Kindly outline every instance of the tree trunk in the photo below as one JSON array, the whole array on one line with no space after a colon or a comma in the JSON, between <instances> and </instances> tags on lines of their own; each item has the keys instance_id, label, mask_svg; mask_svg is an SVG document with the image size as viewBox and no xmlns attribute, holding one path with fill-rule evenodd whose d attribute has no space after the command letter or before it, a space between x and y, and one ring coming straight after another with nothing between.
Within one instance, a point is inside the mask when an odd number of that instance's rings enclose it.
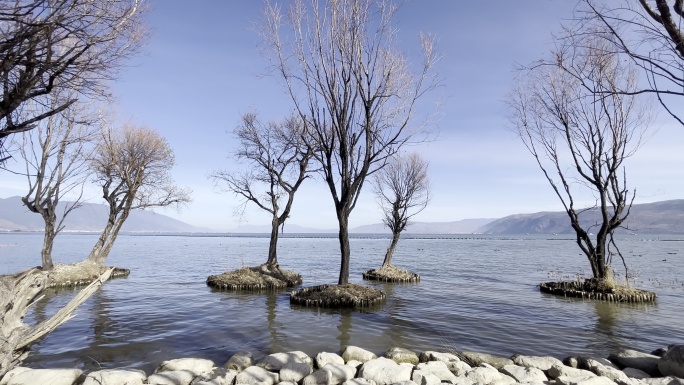
<instances>
[{"instance_id":1,"label":"tree trunk","mask_svg":"<svg viewBox=\"0 0 684 385\"><path fill-rule=\"evenodd\" d=\"M349 213L344 210L338 210L339 233L338 238L340 243L341 257L341 262L340 273L338 283L340 285L347 284L349 276L350 250L348 231L348 219Z\"/></svg>"},{"instance_id":2,"label":"tree trunk","mask_svg":"<svg viewBox=\"0 0 684 385\"><path fill-rule=\"evenodd\" d=\"M277 257L277 245L279 233L278 233L280 222L278 219L277 215L274 214L272 221L272 227L269 246L267 265L270 267L276 266L278 264Z\"/></svg>"},{"instance_id":3,"label":"tree trunk","mask_svg":"<svg viewBox=\"0 0 684 385\"><path fill-rule=\"evenodd\" d=\"M51 221L46 218L45 224L43 245L41 251L42 268L45 270L52 270L54 266L51 255L55 236L55 221L53 220Z\"/></svg>"},{"instance_id":4,"label":"tree trunk","mask_svg":"<svg viewBox=\"0 0 684 385\"><path fill-rule=\"evenodd\" d=\"M126 211L113 221L110 220L101 235L86 261L100 266L104 265L105 260L111 250L120 230L128 215L128 211Z\"/></svg>"},{"instance_id":5,"label":"tree trunk","mask_svg":"<svg viewBox=\"0 0 684 385\"><path fill-rule=\"evenodd\" d=\"M386 267L391 265L391 260L397 244L399 240L400 236L400 232L399 231L395 231L394 230L392 239L390 245L387 250L383 263L382 267Z\"/></svg>"}]
</instances>

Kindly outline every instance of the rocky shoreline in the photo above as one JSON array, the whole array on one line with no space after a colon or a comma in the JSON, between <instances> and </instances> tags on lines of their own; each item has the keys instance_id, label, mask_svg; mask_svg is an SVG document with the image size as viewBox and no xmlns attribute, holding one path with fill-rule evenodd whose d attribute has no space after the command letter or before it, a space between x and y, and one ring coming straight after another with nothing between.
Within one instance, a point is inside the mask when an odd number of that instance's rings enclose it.
<instances>
[{"instance_id":1,"label":"rocky shoreline","mask_svg":"<svg viewBox=\"0 0 684 385\"><path fill-rule=\"evenodd\" d=\"M510 358L483 353L460 351L445 352L427 351L420 353L397 347L389 349L379 357L371 351L350 345L342 353L322 352L312 358L300 351L270 354L256 361L250 352L240 352L229 358L225 364L219 367L211 360L196 358L183 358L162 362L153 373L148 375L143 371L123 368L102 370L84 373L79 369L33 369L25 367L14 368L0 380L0 385L140 385L145 384L168 385L390 385L438 385L444 383L459 385L510 385L517 384L574 385L684 385L684 345L672 345L668 348L658 349L651 354L630 350L619 351L606 358L571 356L561 360L551 357L514 355Z\"/></svg>"}]
</instances>

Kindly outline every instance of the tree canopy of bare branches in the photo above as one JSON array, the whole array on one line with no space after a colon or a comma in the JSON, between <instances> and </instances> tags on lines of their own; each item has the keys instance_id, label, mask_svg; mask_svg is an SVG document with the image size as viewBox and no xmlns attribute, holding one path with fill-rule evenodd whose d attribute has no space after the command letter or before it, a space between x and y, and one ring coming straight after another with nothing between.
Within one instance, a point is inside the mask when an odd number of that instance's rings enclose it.
<instances>
[{"instance_id":1,"label":"tree canopy of bare branches","mask_svg":"<svg viewBox=\"0 0 684 385\"><path fill-rule=\"evenodd\" d=\"M81 206L83 187L89 174L87 163L95 137L96 131L93 124L96 118L89 116L86 106L76 103L59 113L51 116L38 123L38 128L24 133L20 153L25 162L28 191L22 198L23 203L30 211L40 214L45 224L43 246L41 252L42 268L50 271L53 267L51 254L55 237L63 228L64 220L71 211ZM58 212L58 204L66 195L71 195L70 201L66 203L62 212Z\"/></svg>"},{"instance_id":2,"label":"tree canopy of bare branches","mask_svg":"<svg viewBox=\"0 0 684 385\"><path fill-rule=\"evenodd\" d=\"M123 61L139 50L145 35L144 24L141 19L143 0L13 0L0 2L0 118L0 150L6 136L33 129L39 121L67 109L81 94L90 97L107 97L105 82L113 77ZM51 104L46 96L60 89L72 91L71 97L62 99L59 104Z\"/></svg>"},{"instance_id":3,"label":"tree canopy of bare branches","mask_svg":"<svg viewBox=\"0 0 684 385\"><path fill-rule=\"evenodd\" d=\"M109 213L106 225L102 233L86 261L102 265L131 210L184 204L190 201L190 192L176 186L171 178L170 171L174 164L174 154L167 141L154 131L143 127L128 125L120 129L105 129L92 157L90 165L95 177L95 183L102 188L103 196L109 207Z\"/></svg>"},{"instance_id":4,"label":"tree canopy of bare branches","mask_svg":"<svg viewBox=\"0 0 684 385\"><path fill-rule=\"evenodd\" d=\"M590 262L594 278L601 280L606 279L610 262L610 245L617 247L613 241L613 233L628 217L636 191L628 188L626 171L624 163L639 147L650 120L645 106L631 92L637 89L636 71L629 63L607 49L605 41L587 34L582 44L558 47L547 64L520 71L520 84L513 92L509 101L511 120L519 136L536 161L567 212L579 246ZM576 198L590 193L597 203L589 209L600 211L602 219L592 228L581 228L579 217L585 209L577 205ZM595 240L591 238L592 230L596 232Z\"/></svg>"},{"instance_id":5,"label":"tree canopy of bare branches","mask_svg":"<svg viewBox=\"0 0 684 385\"><path fill-rule=\"evenodd\" d=\"M234 134L241 144L231 157L248 167L243 171L216 171L210 176L218 183L226 186L227 190L239 196L245 205L251 203L271 214L271 235L267 263L271 267L278 267L277 252L278 231L290 214L296 192L307 177L309 164L313 151L306 146L303 140L303 124L297 115L280 122L261 123L256 113L249 113L242 116L242 124L234 130Z\"/></svg>"},{"instance_id":6,"label":"tree canopy of bare branches","mask_svg":"<svg viewBox=\"0 0 684 385\"><path fill-rule=\"evenodd\" d=\"M383 222L392 232L392 240L387 250L383 263L383 267L391 265L391 259L401 234L409 223L410 219L426 208L430 198L429 178L427 172L429 164L416 153L406 156L397 154L388 162L386 166L374 175L373 184L375 192L384 214Z\"/></svg>"},{"instance_id":7,"label":"tree canopy of bare branches","mask_svg":"<svg viewBox=\"0 0 684 385\"><path fill-rule=\"evenodd\" d=\"M338 221L341 256L339 284L348 283L350 252L348 234L349 217L357 202L367 177L383 167L387 159L409 141L416 140L425 127L425 120L417 119L417 102L437 84L432 69L437 58L433 49L433 38L422 36L423 61L414 69L396 47L396 30L391 23L397 7L392 1L351 0L306 1L294 0L284 12L278 5L270 4L266 7L262 36L268 47L267 55L277 76L281 79L307 129L306 140L314 150L313 159L329 189L335 206Z\"/></svg>"},{"instance_id":8,"label":"tree canopy of bare branches","mask_svg":"<svg viewBox=\"0 0 684 385\"><path fill-rule=\"evenodd\" d=\"M665 110L680 123L684 126L684 117L678 107L683 102L678 98L684 96L684 2L680 0L624 0L604 2L592 0L584 0L585 7L582 8L579 20L582 24L580 31L594 33L608 42L607 49L625 55L631 59L635 65L641 68L648 82L647 86L621 91L635 93L654 93Z\"/></svg>"}]
</instances>

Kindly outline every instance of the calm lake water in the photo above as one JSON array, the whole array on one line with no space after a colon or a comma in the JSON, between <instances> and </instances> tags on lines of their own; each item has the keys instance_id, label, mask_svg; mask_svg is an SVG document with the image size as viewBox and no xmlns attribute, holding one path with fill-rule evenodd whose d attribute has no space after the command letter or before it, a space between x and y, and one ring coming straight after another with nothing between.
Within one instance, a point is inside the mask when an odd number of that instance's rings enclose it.
<instances>
[{"instance_id":1,"label":"calm lake water","mask_svg":"<svg viewBox=\"0 0 684 385\"><path fill-rule=\"evenodd\" d=\"M311 355L321 351L338 352L348 345L359 345L380 354L393 345L418 350L453 348L507 355L517 353L563 357L575 353L605 355L623 346L648 351L674 343L684 343L684 257L684 237L627 236L619 243L632 271L637 274L637 286L658 292L656 305L630 305L568 299L540 293L536 285L541 281L567 279L589 271L588 263L571 238L525 237L441 236L401 239L393 263L421 274L421 283L404 285L373 284L387 293L388 299L385 305L369 312L309 309L289 304L289 293L253 294L214 291L205 285L206 276L265 262L269 238L260 236L190 235L184 236L120 235L107 263L132 270L129 278L110 281L77 311L77 316L37 343L25 364L34 367L78 367L89 371L100 367L128 366L150 371L163 360L188 356L210 358L220 366L235 352L246 349L258 355L299 349ZM339 269L338 242L332 235L281 238L279 245L280 267L301 272L305 285L336 283ZM0 233L0 274L13 273L38 264L42 234L20 233ZM380 266L389 240L381 236L353 237L350 281L362 284L361 271ZM64 263L82 260L95 242L96 234L61 234L55 246L54 261ZM65 291L47 296L26 319L30 323L40 321L70 299L74 291ZM622 271L618 260L615 270Z\"/></svg>"}]
</instances>

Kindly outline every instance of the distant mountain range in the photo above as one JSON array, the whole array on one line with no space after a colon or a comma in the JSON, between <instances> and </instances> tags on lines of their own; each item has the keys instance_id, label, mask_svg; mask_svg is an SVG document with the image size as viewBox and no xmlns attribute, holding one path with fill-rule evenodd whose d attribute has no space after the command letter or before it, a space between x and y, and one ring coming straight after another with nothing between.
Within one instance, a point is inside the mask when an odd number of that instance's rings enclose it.
<instances>
[{"instance_id":1,"label":"distant mountain range","mask_svg":"<svg viewBox=\"0 0 684 385\"><path fill-rule=\"evenodd\" d=\"M532 234L573 234L566 212L540 212L531 214L517 214L498 219L467 219L449 222L414 222L407 227L406 234L476 234L509 235ZM623 231L644 234L684 234L684 200L672 200L660 202L634 205ZM216 230L197 227L161 214L150 211L138 210L132 212L122 228L123 232L212 232ZM19 197L0 199L0 231L43 231L44 225L41 216L31 212L24 206ZM67 217L65 231L100 231L104 227L108 210L107 205L86 203L81 207L74 211ZM335 233L338 229L317 229L286 223L283 233ZM362 234L390 232L382 223L378 223L351 228L350 233ZM234 233L270 233L270 225L243 225L229 232ZM586 228L596 224L600 220L598 211L589 210L580 215L582 225Z\"/></svg>"},{"instance_id":2,"label":"distant mountain range","mask_svg":"<svg viewBox=\"0 0 684 385\"><path fill-rule=\"evenodd\" d=\"M621 232L644 234L684 234L684 200L670 200L645 204L636 204L632 206L629 217L624 224L625 229L620 229ZM540 212L532 214L517 214L498 219L487 224L480 228L475 232L485 234L575 234L570 225L569 219L566 212ZM589 210L580 214L580 222L585 229L600 222L600 213L596 210ZM598 226L594 226L593 231L598 230Z\"/></svg>"}]
</instances>

